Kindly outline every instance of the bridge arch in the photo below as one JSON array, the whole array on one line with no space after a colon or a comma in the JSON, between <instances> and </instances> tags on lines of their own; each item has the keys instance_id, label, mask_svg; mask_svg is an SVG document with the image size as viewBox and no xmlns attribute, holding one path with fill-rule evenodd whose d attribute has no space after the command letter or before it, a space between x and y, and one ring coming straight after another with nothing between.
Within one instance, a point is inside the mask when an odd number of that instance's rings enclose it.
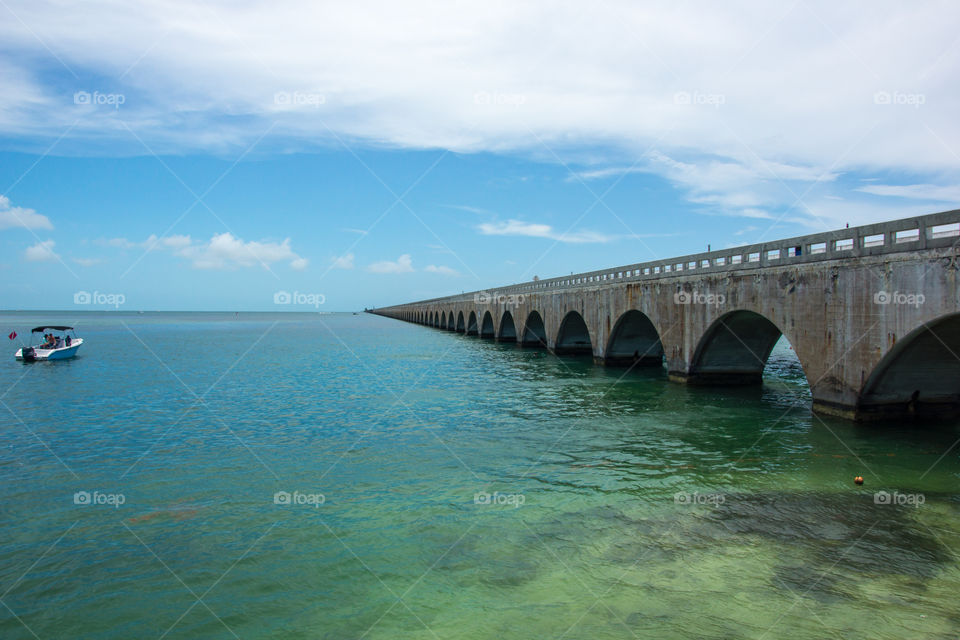
<instances>
[{"instance_id":1,"label":"bridge arch","mask_svg":"<svg viewBox=\"0 0 960 640\"><path fill-rule=\"evenodd\" d=\"M499 331L497 337L498 341L503 342L516 342L517 338L516 328L513 317L510 311L504 311L499 324Z\"/></svg>"},{"instance_id":2,"label":"bridge arch","mask_svg":"<svg viewBox=\"0 0 960 640\"><path fill-rule=\"evenodd\" d=\"M447 322L446 318L446 314L445 312L441 312L439 324L438 326L441 328L446 328Z\"/></svg>"},{"instance_id":3,"label":"bridge arch","mask_svg":"<svg viewBox=\"0 0 960 640\"><path fill-rule=\"evenodd\" d=\"M531 311L528 315L525 322L521 342L521 346L532 346L547 347L547 342L546 331L543 319L539 312L535 311Z\"/></svg>"},{"instance_id":4,"label":"bridge arch","mask_svg":"<svg viewBox=\"0 0 960 640\"><path fill-rule=\"evenodd\" d=\"M462 333L465 331L465 325L463 311L459 311L457 318L456 327L456 331Z\"/></svg>"},{"instance_id":5,"label":"bridge arch","mask_svg":"<svg viewBox=\"0 0 960 640\"><path fill-rule=\"evenodd\" d=\"M455 330L455 322L454 313L451 309L447 317L447 323L445 328L452 331Z\"/></svg>"},{"instance_id":6,"label":"bridge arch","mask_svg":"<svg viewBox=\"0 0 960 640\"><path fill-rule=\"evenodd\" d=\"M687 377L687 382L702 384L755 384L761 382L764 368L770 353L782 334L781 330L765 316L749 310L736 310L723 315L711 324L700 339L695 351Z\"/></svg>"},{"instance_id":7,"label":"bridge arch","mask_svg":"<svg viewBox=\"0 0 960 640\"><path fill-rule=\"evenodd\" d=\"M858 414L863 418L873 414L954 415L960 411L960 314L949 314L923 324L899 340L873 369L865 383L858 402Z\"/></svg>"},{"instance_id":8,"label":"bridge arch","mask_svg":"<svg viewBox=\"0 0 960 640\"><path fill-rule=\"evenodd\" d=\"M613 328L604 355L604 364L614 366L662 366L664 355L663 347L657 330L648 316L637 310L629 310L620 316Z\"/></svg>"},{"instance_id":9,"label":"bridge arch","mask_svg":"<svg viewBox=\"0 0 960 640\"><path fill-rule=\"evenodd\" d=\"M481 324L479 334L481 338L495 338L495 330L491 312L489 310L484 313Z\"/></svg>"},{"instance_id":10,"label":"bridge arch","mask_svg":"<svg viewBox=\"0 0 960 640\"><path fill-rule=\"evenodd\" d=\"M558 355L572 355L577 354L592 355L593 351L591 337L585 321L578 311L570 311L564 317L559 328L555 345L554 353Z\"/></svg>"},{"instance_id":11,"label":"bridge arch","mask_svg":"<svg viewBox=\"0 0 960 640\"><path fill-rule=\"evenodd\" d=\"M475 311L470 311L467 324L466 335L478 335L477 321L477 317Z\"/></svg>"}]
</instances>

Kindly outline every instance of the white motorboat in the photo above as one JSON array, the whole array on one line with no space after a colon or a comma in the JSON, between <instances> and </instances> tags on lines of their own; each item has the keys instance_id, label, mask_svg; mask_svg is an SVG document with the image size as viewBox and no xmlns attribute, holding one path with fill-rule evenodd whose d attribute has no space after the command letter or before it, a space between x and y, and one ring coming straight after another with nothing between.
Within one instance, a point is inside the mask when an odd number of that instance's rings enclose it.
<instances>
[{"instance_id":1,"label":"white motorboat","mask_svg":"<svg viewBox=\"0 0 960 640\"><path fill-rule=\"evenodd\" d=\"M15 352L15 358L26 362L52 360L61 360L74 357L79 347L83 344L83 339L76 337L73 327L65 326L42 326L32 329L31 336L35 334L43 334L45 338L44 342L38 345L32 345L23 347ZM63 333L63 336L58 336L51 333L48 338L46 332L49 330Z\"/></svg>"}]
</instances>

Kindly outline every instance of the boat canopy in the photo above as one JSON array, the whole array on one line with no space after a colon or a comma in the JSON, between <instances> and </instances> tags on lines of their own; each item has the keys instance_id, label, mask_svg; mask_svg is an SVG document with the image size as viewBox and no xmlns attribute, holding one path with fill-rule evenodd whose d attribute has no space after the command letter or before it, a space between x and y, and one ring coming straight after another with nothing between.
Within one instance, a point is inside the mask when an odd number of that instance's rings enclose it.
<instances>
[{"instance_id":1,"label":"boat canopy","mask_svg":"<svg viewBox=\"0 0 960 640\"><path fill-rule=\"evenodd\" d=\"M66 326L40 326L32 329L31 333L42 333L48 329L56 331L72 331L74 327Z\"/></svg>"}]
</instances>

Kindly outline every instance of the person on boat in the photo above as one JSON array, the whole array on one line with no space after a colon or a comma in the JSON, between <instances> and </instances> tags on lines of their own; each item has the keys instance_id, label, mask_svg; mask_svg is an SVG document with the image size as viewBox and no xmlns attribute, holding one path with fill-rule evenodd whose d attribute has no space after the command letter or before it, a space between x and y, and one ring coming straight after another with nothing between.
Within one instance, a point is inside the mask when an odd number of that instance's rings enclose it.
<instances>
[{"instance_id":1,"label":"person on boat","mask_svg":"<svg viewBox=\"0 0 960 640\"><path fill-rule=\"evenodd\" d=\"M54 342L52 334L44 334L45 342L41 346L41 348L46 349L54 348L53 347Z\"/></svg>"},{"instance_id":2,"label":"person on boat","mask_svg":"<svg viewBox=\"0 0 960 640\"><path fill-rule=\"evenodd\" d=\"M70 347L72 342L71 336L70 335L66 335L64 339L64 343L66 347Z\"/></svg>"}]
</instances>

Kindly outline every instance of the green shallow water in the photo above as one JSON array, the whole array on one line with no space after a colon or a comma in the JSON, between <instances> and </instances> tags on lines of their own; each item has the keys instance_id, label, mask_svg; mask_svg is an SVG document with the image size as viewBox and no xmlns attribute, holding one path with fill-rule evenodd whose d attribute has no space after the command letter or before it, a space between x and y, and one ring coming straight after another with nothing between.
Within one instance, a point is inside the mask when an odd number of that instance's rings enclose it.
<instances>
[{"instance_id":1,"label":"green shallow water","mask_svg":"<svg viewBox=\"0 0 960 640\"><path fill-rule=\"evenodd\" d=\"M367 315L263 314L0 314L7 333L44 322L75 323L86 342L72 362L25 364L0 360L0 519L0 638L407 638L956 638L960 628L960 514L958 425L855 425L810 415L807 384L787 344L777 345L761 389L699 389L668 383L663 372L616 370ZM123 505L74 503L75 492L122 496ZM321 504L274 504L277 491L295 495ZM897 493L899 504L876 504L878 490Z\"/></svg>"}]
</instances>

